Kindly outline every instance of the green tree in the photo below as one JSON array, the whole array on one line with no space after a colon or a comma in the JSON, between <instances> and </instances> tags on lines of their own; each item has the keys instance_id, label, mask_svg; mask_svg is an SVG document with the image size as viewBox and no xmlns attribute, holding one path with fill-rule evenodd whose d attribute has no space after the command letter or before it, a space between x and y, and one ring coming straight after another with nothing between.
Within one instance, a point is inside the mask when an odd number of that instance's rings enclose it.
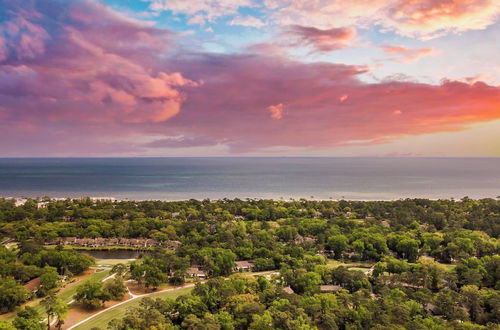
<instances>
[{"instance_id":1,"label":"green tree","mask_svg":"<svg viewBox=\"0 0 500 330\"><path fill-rule=\"evenodd\" d=\"M29 292L22 286L18 284L15 280L8 278L0 278L0 312L7 312L13 310L17 306L21 304L27 300L29 296Z\"/></svg>"},{"instance_id":2,"label":"green tree","mask_svg":"<svg viewBox=\"0 0 500 330\"><path fill-rule=\"evenodd\" d=\"M127 289L121 277L117 276L105 282L103 286L103 290L107 293L108 293L111 300L117 300L122 299L127 292Z\"/></svg>"},{"instance_id":3,"label":"green tree","mask_svg":"<svg viewBox=\"0 0 500 330\"><path fill-rule=\"evenodd\" d=\"M123 276L128 270L128 266L122 263L117 263L119 264L116 264L112 267L111 272L113 274L117 274L117 276Z\"/></svg>"},{"instance_id":4,"label":"green tree","mask_svg":"<svg viewBox=\"0 0 500 330\"><path fill-rule=\"evenodd\" d=\"M92 309L100 307L105 301L109 301L111 298L108 292L103 290L103 286L101 282L87 281L82 285L78 287L74 299L79 303L83 304L86 308L90 308Z\"/></svg>"},{"instance_id":5,"label":"green tree","mask_svg":"<svg viewBox=\"0 0 500 330\"><path fill-rule=\"evenodd\" d=\"M43 306L47 316L47 329L50 330L50 326L52 318L53 317L57 318L57 327L59 330L64 322L63 321L68 309L68 305L59 298L54 294L50 294L50 295L41 301L41 305Z\"/></svg>"},{"instance_id":6,"label":"green tree","mask_svg":"<svg viewBox=\"0 0 500 330\"><path fill-rule=\"evenodd\" d=\"M404 238L398 242L396 247L397 251L402 257L402 258L406 258L409 262L415 262L417 258L419 250L420 241L414 239L408 238Z\"/></svg>"},{"instance_id":7,"label":"green tree","mask_svg":"<svg viewBox=\"0 0 500 330\"><path fill-rule=\"evenodd\" d=\"M10 322L4 320L0 320L0 330L16 330L17 328L13 326Z\"/></svg>"},{"instance_id":8,"label":"green tree","mask_svg":"<svg viewBox=\"0 0 500 330\"><path fill-rule=\"evenodd\" d=\"M344 235L339 234L339 235L330 236L327 243L327 247L334 252L334 255L336 259L340 259L342 255L342 253L348 246L349 241L347 237Z\"/></svg>"},{"instance_id":9,"label":"green tree","mask_svg":"<svg viewBox=\"0 0 500 330\"><path fill-rule=\"evenodd\" d=\"M468 315L464 310L461 305L461 298L460 294L454 291L446 289L447 290L442 290L435 296L434 301L435 304L439 309L442 315L443 315L449 320L457 320L464 321L468 319Z\"/></svg>"},{"instance_id":10,"label":"green tree","mask_svg":"<svg viewBox=\"0 0 500 330\"><path fill-rule=\"evenodd\" d=\"M318 273L312 272L306 272L297 276L297 277L293 283L291 283L291 286L297 294L298 293L313 294L319 292L319 286L322 282L321 277Z\"/></svg>"},{"instance_id":11,"label":"green tree","mask_svg":"<svg viewBox=\"0 0 500 330\"><path fill-rule=\"evenodd\" d=\"M41 295L45 295L46 294L52 290L57 288L59 285L60 276L57 272L56 268L48 266L47 266L43 268L43 272L40 277L40 286L39 291Z\"/></svg>"},{"instance_id":12,"label":"green tree","mask_svg":"<svg viewBox=\"0 0 500 330\"><path fill-rule=\"evenodd\" d=\"M43 323L41 323L42 319L38 312L34 308L27 306L19 311L16 316L12 323L16 329L23 330L43 330L45 327ZM0 329L4 329L1 327L0 325Z\"/></svg>"}]
</instances>

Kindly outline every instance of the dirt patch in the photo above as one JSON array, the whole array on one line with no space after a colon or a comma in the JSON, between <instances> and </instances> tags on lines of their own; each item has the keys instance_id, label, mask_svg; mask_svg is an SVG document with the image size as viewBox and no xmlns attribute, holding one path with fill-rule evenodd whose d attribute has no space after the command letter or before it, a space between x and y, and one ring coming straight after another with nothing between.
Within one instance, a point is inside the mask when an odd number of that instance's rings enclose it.
<instances>
[{"instance_id":1,"label":"dirt patch","mask_svg":"<svg viewBox=\"0 0 500 330\"><path fill-rule=\"evenodd\" d=\"M89 310L80 305L74 304L70 310L69 310L64 323L62 329L66 329L71 326L88 317L110 307L126 300L128 300L132 297L127 293L122 300L109 301L104 303L103 307L97 309Z\"/></svg>"},{"instance_id":2,"label":"dirt patch","mask_svg":"<svg viewBox=\"0 0 500 330\"><path fill-rule=\"evenodd\" d=\"M75 276L71 282L69 283L64 284L61 288L60 291L67 289L83 280L84 280L94 273L96 271L93 269L88 269L79 275Z\"/></svg>"}]
</instances>

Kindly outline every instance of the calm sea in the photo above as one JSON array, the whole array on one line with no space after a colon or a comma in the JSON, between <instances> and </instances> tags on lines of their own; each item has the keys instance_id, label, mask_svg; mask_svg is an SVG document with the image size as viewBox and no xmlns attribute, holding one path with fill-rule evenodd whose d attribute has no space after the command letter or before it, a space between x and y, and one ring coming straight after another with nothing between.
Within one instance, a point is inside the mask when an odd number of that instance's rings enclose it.
<instances>
[{"instance_id":1,"label":"calm sea","mask_svg":"<svg viewBox=\"0 0 500 330\"><path fill-rule=\"evenodd\" d=\"M63 197L79 197L83 196L143 200L148 199L179 200L193 198L199 199L240 198L291 198L383 200L411 197L440 198L460 198L466 196L473 198L496 197L500 195L500 158L89 158L0 159L0 197L33 197L40 196Z\"/></svg>"}]
</instances>

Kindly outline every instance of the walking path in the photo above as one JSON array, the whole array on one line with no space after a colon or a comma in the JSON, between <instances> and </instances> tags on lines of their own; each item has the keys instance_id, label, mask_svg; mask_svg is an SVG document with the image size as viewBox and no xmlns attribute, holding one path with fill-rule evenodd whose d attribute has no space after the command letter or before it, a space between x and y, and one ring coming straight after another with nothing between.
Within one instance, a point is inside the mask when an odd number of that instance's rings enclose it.
<instances>
[{"instance_id":1,"label":"walking path","mask_svg":"<svg viewBox=\"0 0 500 330\"><path fill-rule=\"evenodd\" d=\"M169 291L173 291L181 289L195 286L195 283L190 283L185 285L173 288L171 288L144 294L138 295L132 294L129 289L129 293L132 297L132 298L119 303L98 312L86 318L71 326L66 329L70 330L80 325L101 314L119 306L132 301L133 300L156 294Z\"/></svg>"},{"instance_id":2,"label":"walking path","mask_svg":"<svg viewBox=\"0 0 500 330\"><path fill-rule=\"evenodd\" d=\"M127 285L128 292L131 297L130 299L126 300L114 305L100 311L74 324L65 330L71 330L97 316L112 309L122 305L130 302L136 299L141 298L160 293L165 292L178 290L191 287L194 287L196 283L190 283L178 287L166 289L144 294L139 294L139 295L132 293ZM279 272L273 271L263 271L261 272L251 272L246 274L254 276L263 275L267 277L271 277L273 275L279 274ZM206 280L200 281L200 284L206 282ZM113 277L111 276L106 279Z\"/></svg>"}]
</instances>

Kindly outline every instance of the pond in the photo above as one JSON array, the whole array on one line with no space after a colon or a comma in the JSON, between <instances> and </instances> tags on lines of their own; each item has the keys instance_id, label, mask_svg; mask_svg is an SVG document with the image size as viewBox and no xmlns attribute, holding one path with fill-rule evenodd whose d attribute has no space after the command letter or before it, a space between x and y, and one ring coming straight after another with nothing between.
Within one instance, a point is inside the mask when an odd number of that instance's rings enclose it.
<instances>
[{"instance_id":1,"label":"pond","mask_svg":"<svg viewBox=\"0 0 500 330\"><path fill-rule=\"evenodd\" d=\"M91 256L97 259L137 259L144 255L150 254L150 251L128 250L97 250L75 249L80 253L86 254Z\"/></svg>"}]
</instances>

